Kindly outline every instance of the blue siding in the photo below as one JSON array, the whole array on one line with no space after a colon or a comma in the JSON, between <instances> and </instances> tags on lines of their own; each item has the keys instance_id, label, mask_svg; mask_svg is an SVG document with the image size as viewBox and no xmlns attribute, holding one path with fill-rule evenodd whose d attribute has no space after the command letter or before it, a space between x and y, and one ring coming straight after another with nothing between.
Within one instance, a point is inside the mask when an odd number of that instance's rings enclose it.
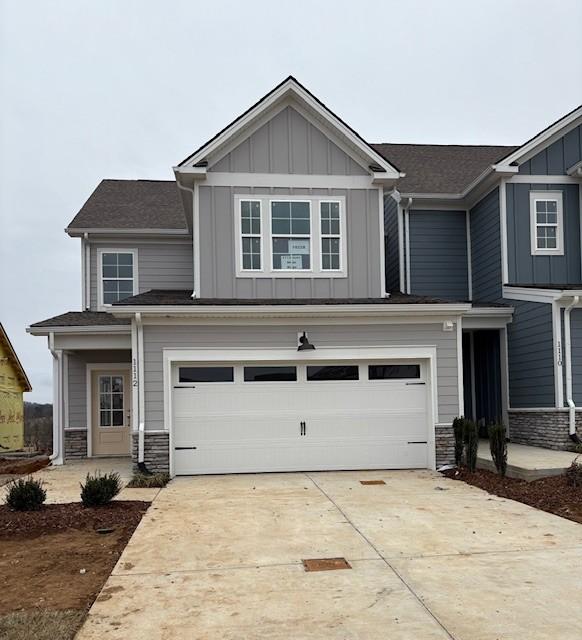
<instances>
[{"instance_id":1,"label":"blue siding","mask_svg":"<svg viewBox=\"0 0 582 640\"><path fill-rule=\"evenodd\" d=\"M410 290L412 294L425 295L459 301L468 299L468 270L466 220L465 211L411 211L409 215L410 245Z\"/></svg>"},{"instance_id":2,"label":"blue siding","mask_svg":"<svg viewBox=\"0 0 582 640\"><path fill-rule=\"evenodd\" d=\"M495 189L478 202L470 211L471 258L472 270L473 300L480 302L492 302L499 301L502 296L501 249L500 227L499 190Z\"/></svg>"},{"instance_id":3,"label":"blue siding","mask_svg":"<svg viewBox=\"0 0 582 640\"><path fill-rule=\"evenodd\" d=\"M582 406L582 310L572 310L570 317L571 331L572 365L573 398L576 406Z\"/></svg>"},{"instance_id":4,"label":"blue siding","mask_svg":"<svg viewBox=\"0 0 582 640\"><path fill-rule=\"evenodd\" d=\"M555 403L553 349L552 304L510 300L514 310L513 321L508 326L509 384L510 407L517 408L553 407Z\"/></svg>"},{"instance_id":5,"label":"blue siding","mask_svg":"<svg viewBox=\"0 0 582 640\"><path fill-rule=\"evenodd\" d=\"M398 229L398 206L395 200L389 195L384 195L384 222L385 246L386 291L399 291L400 287L400 273L399 252Z\"/></svg>"},{"instance_id":6,"label":"blue siding","mask_svg":"<svg viewBox=\"0 0 582 640\"><path fill-rule=\"evenodd\" d=\"M581 282L580 230L579 191L578 185L572 184L565 185L537 184L507 184L507 194L508 273L510 283L529 284L545 284L549 283L564 284ZM544 191L547 190L563 192L564 236L564 256L531 256L530 206L529 197L531 191Z\"/></svg>"},{"instance_id":7,"label":"blue siding","mask_svg":"<svg viewBox=\"0 0 582 640\"><path fill-rule=\"evenodd\" d=\"M531 175L565 175L568 169L582 159L582 124L570 131L562 137L541 151L519 167L519 173Z\"/></svg>"}]
</instances>

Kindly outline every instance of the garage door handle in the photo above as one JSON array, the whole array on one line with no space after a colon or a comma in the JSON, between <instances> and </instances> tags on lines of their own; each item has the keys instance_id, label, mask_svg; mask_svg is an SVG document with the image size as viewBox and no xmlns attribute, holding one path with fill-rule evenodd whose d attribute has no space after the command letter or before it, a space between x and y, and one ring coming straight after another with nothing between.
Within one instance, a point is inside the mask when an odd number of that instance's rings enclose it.
<instances>
[{"instance_id":1,"label":"garage door handle","mask_svg":"<svg viewBox=\"0 0 582 640\"><path fill-rule=\"evenodd\" d=\"M192 447L187 447L179 446L174 448L176 449L174 450L194 450L198 448L194 446Z\"/></svg>"},{"instance_id":2,"label":"garage door handle","mask_svg":"<svg viewBox=\"0 0 582 640\"><path fill-rule=\"evenodd\" d=\"M303 421L301 421L300 424L300 434L301 436L305 436L306 434L306 423Z\"/></svg>"},{"instance_id":3,"label":"garage door handle","mask_svg":"<svg viewBox=\"0 0 582 640\"><path fill-rule=\"evenodd\" d=\"M405 383L407 386L420 385L424 385L427 383L423 382L407 382Z\"/></svg>"},{"instance_id":4,"label":"garage door handle","mask_svg":"<svg viewBox=\"0 0 582 640\"><path fill-rule=\"evenodd\" d=\"M410 441L406 444L427 444L427 441Z\"/></svg>"}]
</instances>

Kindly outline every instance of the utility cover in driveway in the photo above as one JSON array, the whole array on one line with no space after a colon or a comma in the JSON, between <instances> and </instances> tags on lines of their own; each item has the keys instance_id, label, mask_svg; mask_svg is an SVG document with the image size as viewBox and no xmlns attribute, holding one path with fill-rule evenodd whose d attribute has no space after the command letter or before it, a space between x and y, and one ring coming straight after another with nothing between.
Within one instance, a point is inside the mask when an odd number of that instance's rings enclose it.
<instances>
[{"instance_id":1,"label":"utility cover in driveway","mask_svg":"<svg viewBox=\"0 0 582 640\"><path fill-rule=\"evenodd\" d=\"M351 565L343 558L337 558L307 559L302 560L306 572L325 571L347 569L351 569Z\"/></svg>"}]
</instances>

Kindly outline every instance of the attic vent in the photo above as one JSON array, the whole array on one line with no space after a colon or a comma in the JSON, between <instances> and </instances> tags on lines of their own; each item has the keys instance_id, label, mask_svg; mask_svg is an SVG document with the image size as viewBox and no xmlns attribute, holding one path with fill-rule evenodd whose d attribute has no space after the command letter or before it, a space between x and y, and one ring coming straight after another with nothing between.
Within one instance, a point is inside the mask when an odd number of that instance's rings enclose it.
<instances>
[{"instance_id":1,"label":"attic vent","mask_svg":"<svg viewBox=\"0 0 582 640\"><path fill-rule=\"evenodd\" d=\"M374 172L385 172L385 169L376 164L371 164L370 166L369 164L369 169Z\"/></svg>"},{"instance_id":2,"label":"attic vent","mask_svg":"<svg viewBox=\"0 0 582 640\"><path fill-rule=\"evenodd\" d=\"M342 556L337 558L306 559L302 560L306 572L325 571L347 569L351 569L351 565Z\"/></svg>"},{"instance_id":3,"label":"attic vent","mask_svg":"<svg viewBox=\"0 0 582 640\"><path fill-rule=\"evenodd\" d=\"M208 162L207 160L203 160L194 164L193 166L199 168L207 167L208 166Z\"/></svg>"}]
</instances>

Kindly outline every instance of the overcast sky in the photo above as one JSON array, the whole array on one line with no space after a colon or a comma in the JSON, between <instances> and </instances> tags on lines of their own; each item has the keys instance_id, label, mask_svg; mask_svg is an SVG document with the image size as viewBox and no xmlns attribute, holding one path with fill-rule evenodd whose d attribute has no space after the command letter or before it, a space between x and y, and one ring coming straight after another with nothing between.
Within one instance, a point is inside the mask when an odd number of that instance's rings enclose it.
<instances>
[{"instance_id":1,"label":"overcast sky","mask_svg":"<svg viewBox=\"0 0 582 640\"><path fill-rule=\"evenodd\" d=\"M25 334L28 324L81 307L80 241L68 238L62 231L102 178L172 178L172 167L291 73L370 142L399 142L519 144L582 102L582 2L578 0L423 0L318 0L198 2L193 0L36 0L0 0L0 317L35 388L25 399L51 402L51 359L44 339Z\"/></svg>"}]
</instances>

